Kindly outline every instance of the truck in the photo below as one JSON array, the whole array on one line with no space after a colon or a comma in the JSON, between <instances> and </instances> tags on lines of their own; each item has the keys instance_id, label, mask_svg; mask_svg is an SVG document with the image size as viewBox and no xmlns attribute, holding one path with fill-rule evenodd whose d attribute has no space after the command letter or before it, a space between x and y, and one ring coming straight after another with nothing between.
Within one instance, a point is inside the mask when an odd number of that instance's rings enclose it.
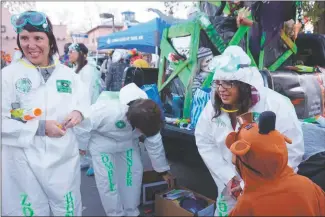
<instances>
[{"instance_id":1,"label":"truck","mask_svg":"<svg viewBox=\"0 0 325 217\"><path fill-rule=\"evenodd\" d=\"M272 48L272 42L269 48L261 49L260 53L265 57L261 59L261 54L254 58L249 45L251 37L251 26L242 25L232 34L223 32L219 25L224 20L224 16L219 12L224 10L225 2L218 5L212 5L214 13L209 15L209 11L199 13L195 19L173 25L169 28L164 30L161 41L160 52L159 69L150 68L142 69L132 67L126 68L125 84L133 82L140 87L146 84L157 84L166 117L173 117L173 112L170 103L168 104L168 96L175 95L180 96L183 102L181 119L189 119L191 112L192 94L191 87L197 66L197 53L200 46L210 48L215 56L221 54L228 45L238 45L244 48L251 58L253 66L258 67L263 78L265 86L278 92L289 98L294 106L299 119L307 119L319 115L325 115L325 36L318 34L308 34L300 33L295 41L288 37L283 29L279 29L277 40ZM166 123L162 131L166 151L169 158L181 160L187 163L202 164L202 160L196 148L194 130L185 127L181 128L174 124ZM184 57L176 62L171 62L168 57L172 52ZM269 49L278 49L278 53L272 58L268 58ZM206 80L203 85L209 86L213 75L212 71L210 75ZM219 13L217 17L215 13Z\"/></svg>"}]
</instances>

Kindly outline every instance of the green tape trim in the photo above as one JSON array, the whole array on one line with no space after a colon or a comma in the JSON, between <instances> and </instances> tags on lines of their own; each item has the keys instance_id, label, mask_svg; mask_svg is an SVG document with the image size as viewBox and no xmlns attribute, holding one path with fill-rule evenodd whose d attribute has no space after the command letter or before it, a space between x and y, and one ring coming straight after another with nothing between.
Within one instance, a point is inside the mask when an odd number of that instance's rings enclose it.
<instances>
[{"instance_id":1,"label":"green tape trim","mask_svg":"<svg viewBox=\"0 0 325 217\"><path fill-rule=\"evenodd\" d=\"M34 216L34 211L31 206L31 203L29 202L27 202L28 195L26 193L22 193L24 194L21 194L21 201L20 203L22 207L22 212L25 217L30 217Z\"/></svg>"},{"instance_id":2,"label":"green tape trim","mask_svg":"<svg viewBox=\"0 0 325 217\"><path fill-rule=\"evenodd\" d=\"M266 34L267 33L263 32L261 38L260 47L259 62L259 70L263 70L264 66L264 47L266 38Z\"/></svg>"},{"instance_id":3,"label":"green tape trim","mask_svg":"<svg viewBox=\"0 0 325 217\"><path fill-rule=\"evenodd\" d=\"M292 50L288 50L283 54L268 68L270 72L271 71L272 72L277 70L293 53Z\"/></svg>"},{"instance_id":4,"label":"green tape trim","mask_svg":"<svg viewBox=\"0 0 325 217\"><path fill-rule=\"evenodd\" d=\"M133 149L129 149L126 153L127 167L126 181L126 185L130 187L131 185L132 187L133 180L132 173L133 157Z\"/></svg>"},{"instance_id":5,"label":"green tape trim","mask_svg":"<svg viewBox=\"0 0 325 217\"><path fill-rule=\"evenodd\" d=\"M106 169L108 174L109 188L111 192L116 190L115 185L113 182L113 171L114 167L112 162L110 161L109 156L105 153L101 153L101 158L102 162Z\"/></svg>"},{"instance_id":6,"label":"green tape trim","mask_svg":"<svg viewBox=\"0 0 325 217\"><path fill-rule=\"evenodd\" d=\"M198 19L201 27L207 34L209 38L214 45L218 50L221 53L223 53L227 46L222 38L216 30L210 21L208 17L203 13L202 12Z\"/></svg>"},{"instance_id":7,"label":"green tape trim","mask_svg":"<svg viewBox=\"0 0 325 217\"><path fill-rule=\"evenodd\" d=\"M71 191L69 192L63 197L65 197L66 205L65 203L66 212L65 216L74 216L74 199Z\"/></svg>"}]
</instances>

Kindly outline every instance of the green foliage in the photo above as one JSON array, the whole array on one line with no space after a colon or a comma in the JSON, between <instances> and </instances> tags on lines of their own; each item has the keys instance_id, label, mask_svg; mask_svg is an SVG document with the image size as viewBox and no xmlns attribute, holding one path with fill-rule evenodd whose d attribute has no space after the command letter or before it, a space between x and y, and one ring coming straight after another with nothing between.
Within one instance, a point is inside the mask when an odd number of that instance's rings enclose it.
<instances>
[{"instance_id":1,"label":"green foliage","mask_svg":"<svg viewBox=\"0 0 325 217\"><path fill-rule=\"evenodd\" d=\"M321 15L325 13L325 7L321 3L323 2L313 1L303 1L302 3L302 7L303 11L306 16L311 18L311 22L314 24L318 22L320 19Z\"/></svg>"}]
</instances>

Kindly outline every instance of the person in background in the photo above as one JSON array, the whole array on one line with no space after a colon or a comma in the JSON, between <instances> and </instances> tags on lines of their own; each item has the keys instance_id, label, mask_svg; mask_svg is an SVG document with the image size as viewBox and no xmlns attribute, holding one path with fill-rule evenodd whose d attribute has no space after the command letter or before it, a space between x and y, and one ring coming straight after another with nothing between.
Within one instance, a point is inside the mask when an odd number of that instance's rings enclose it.
<instances>
[{"instance_id":1,"label":"person in background","mask_svg":"<svg viewBox=\"0 0 325 217\"><path fill-rule=\"evenodd\" d=\"M258 119L259 114L267 110L272 111L277 115L276 128L279 132L292 139L292 144L288 146L288 165L296 171L304 153L304 143L302 129L294 108L290 100L286 97L268 88L264 87L264 83L261 75L256 67L251 67L251 60L241 47L237 46L230 46L225 49L223 54L216 57L211 61L211 67L215 69L212 86L211 98L202 112L197 123L195 131L196 144L200 154L211 174L218 188L218 201L222 200L222 192L229 183L233 183L231 190L231 194L236 195L242 191L244 184L240 179L231 161L232 157L231 152L226 148L225 143L226 136L232 131L236 131L239 127L236 117L250 111L254 113L255 119ZM218 204L217 210L218 212L222 209Z\"/></svg>"},{"instance_id":2,"label":"person in background","mask_svg":"<svg viewBox=\"0 0 325 217\"><path fill-rule=\"evenodd\" d=\"M108 54L106 59L103 62L100 69L102 79L105 80L106 74L108 73L108 69L110 65L112 62L112 56L114 52L114 50L109 50L107 54Z\"/></svg>"},{"instance_id":3,"label":"person in background","mask_svg":"<svg viewBox=\"0 0 325 217\"><path fill-rule=\"evenodd\" d=\"M141 145L145 145L147 151L152 163L154 170L159 173L172 189L174 185L174 180L169 172L170 168L167 161L160 131L163 123L161 117L161 112L158 105L148 98L147 94L133 83L124 86L119 92L112 92L104 91L101 95L96 103L91 106L91 115L76 130L81 148L83 150L89 149L93 158L96 182L100 197L107 216L139 216L139 210L141 187L143 172L143 168L140 155L139 145L139 137L143 137L144 141Z\"/></svg>"},{"instance_id":4,"label":"person in background","mask_svg":"<svg viewBox=\"0 0 325 217\"><path fill-rule=\"evenodd\" d=\"M68 55L69 50L69 46L73 43L66 43L64 46L64 53L60 58L60 62L65 65L71 68L73 67L72 63L70 63L69 58L69 53Z\"/></svg>"},{"instance_id":5,"label":"person in background","mask_svg":"<svg viewBox=\"0 0 325 217\"><path fill-rule=\"evenodd\" d=\"M133 66L139 68L148 68L150 67L147 61L143 59L138 59L134 61L132 65Z\"/></svg>"},{"instance_id":6,"label":"person in background","mask_svg":"<svg viewBox=\"0 0 325 217\"><path fill-rule=\"evenodd\" d=\"M80 95L81 87L81 82L78 76L69 68L61 64L58 59L52 58L59 52L53 31L53 27L48 17L43 13L35 11L28 11L11 17L11 21L17 34L17 45L22 52L22 59L2 69L2 88L7 91L2 91L2 175L2 216L50 216L51 212L55 216L82 216L82 206L80 190L80 178L78 145L75 134L72 128L80 123L87 114L87 108L83 102L83 95ZM26 119L20 115L10 112L16 109L23 109L30 116ZM31 111L38 108L39 117L33 118Z\"/></svg>"},{"instance_id":7,"label":"person in background","mask_svg":"<svg viewBox=\"0 0 325 217\"><path fill-rule=\"evenodd\" d=\"M109 65L105 79L106 89L108 91L119 91L122 87L123 80L125 77L125 73L124 73L126 68L129 67L128 58L128 57L127 53L121 50L115 50L112 57L112 63Z\"/></svg>"},{"instance_id":8,"label":"person in background","mask_svg":"<svg viewBox=\"0 0 325 217\"><path fill-rule=\"evenodd\" d=\"M74 43L69 46L69 60L73 65L75 72L75 73L80 75L81 79L85 84L86 89L87 89L86 93L89 93L86 98L83 99L89 104L89 106L94 103L95 103L102 89L101 83L101 79L99 70L97 70L95 62L91 62L87 60L88 50L88 48L82 43Z\"/></svg>"},{"instance_id":9,"label":"person in background","mask_svg":"<svg viewBox=\"0 0 325 217\"><path fill-rule=\"evenodd\" d=\"M320 127L320 125L311 123L302 123L302 127L304 136L305 152L303 158L303 162L299 165L297 174L302 175L307 177L317 184L325 191L325 141L325 128Z\"/></svg>"},{"instance_id":10,"label":"person in background","mask_svg":"<svg viewBox=\"0 0 325 217\"><path fill-rule=\"evenodd\" d=\"M84 84L85 91L84 92L84 100L89 106L95 103L99 95L103 88L101 82L100 71L96 68L96 64L87 61L88 48L82 43L74 43L69 46L69 61L73 64L76 75L77 73L81 78L81 79ZM90 164L86 174L90 176L94 175L94 171L92 165L91 156L89 154L85 157L90 160Z\"/></svg>"}]
</instances>

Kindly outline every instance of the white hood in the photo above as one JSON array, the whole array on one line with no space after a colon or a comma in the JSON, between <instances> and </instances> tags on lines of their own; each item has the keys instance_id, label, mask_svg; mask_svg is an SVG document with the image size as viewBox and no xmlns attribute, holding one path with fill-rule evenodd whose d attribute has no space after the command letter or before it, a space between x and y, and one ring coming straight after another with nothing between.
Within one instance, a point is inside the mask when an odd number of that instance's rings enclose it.
<instances>
[{"instance_id":1,"label":"white hood","mask_svg":"<svg viewBox=\"0 0 325 217\"><path fill-rule=\"evenodd\" d=\"M148 97L146 93L142 90L134 83L131 83L123 87L120 91L120 102L125 105L126 105L132 101L138 99L148 99Z\"/></svg>"},{"instance_id":2,"label":"white hood","mask_svg":"<svg viewBox=\"0 0 325 217\"><path fill-rule=\"evenodd\" d=\"M250 67L251 61L248 55L244 51L241 47L237 46L230 46L226 48L223 54L218 56L214 57L211 63L211 67L214 68L215 73L214 74L213 80L236 80L241 81L250 85L256 88L263 87L264 85L263 79L257 67Z\"/></svg>"},{"instance_id":3,"label":"white hood","mask_svg":"<svg viewBox=\"0 0 325 217\"><path fill-rule=\"evenodd\" d=\"M251 61L248 55L244 51L241 47L237 46L228 46L222 55L217 56L213 58L210 65L215 71L214 75L213 80L231 80L240 81L248 84L252 86L252 94L255 95L261 95L261 94L265 88L262 76L259 71L257 67L253 67L249 65L251 65ZM215 88L211 92L211 99L214 99Z\"/></svg>"}]
</instances>

